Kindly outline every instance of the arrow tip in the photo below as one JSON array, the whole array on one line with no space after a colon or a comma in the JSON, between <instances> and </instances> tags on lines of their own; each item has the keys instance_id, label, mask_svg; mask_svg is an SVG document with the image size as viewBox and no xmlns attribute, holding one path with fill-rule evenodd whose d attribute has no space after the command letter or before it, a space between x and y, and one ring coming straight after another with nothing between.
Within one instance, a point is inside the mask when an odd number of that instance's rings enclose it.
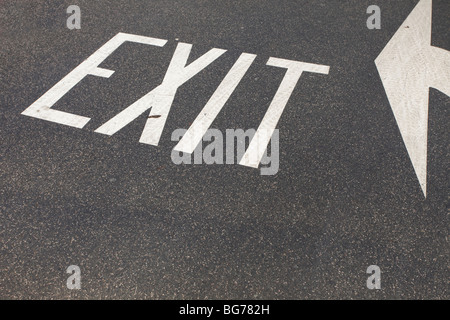
<instances>
[{"instance_id":1,"label":"arrow tip","mask_svg":"<svg viewBox=\"0 0 450 320\"><path fill-rule=\"evenodd\" d=\"M380 54L375 61L380 76L406 148L423 193L426 198L427 168L427 144L429 88L435 81L436 75L442 72L438 69L434 73L436 56L445 57L437 48L431 47L432 0L421 0L409 15Z\"/></svg>"}]
</instances>

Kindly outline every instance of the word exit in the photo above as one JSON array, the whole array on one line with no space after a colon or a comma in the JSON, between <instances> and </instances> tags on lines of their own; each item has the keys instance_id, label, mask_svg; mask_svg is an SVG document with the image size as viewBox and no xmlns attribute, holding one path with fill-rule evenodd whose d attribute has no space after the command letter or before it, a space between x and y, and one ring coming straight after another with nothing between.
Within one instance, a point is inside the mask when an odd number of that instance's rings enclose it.
<instances>
[{"instance_id":1,"label":"word exit","mask_svg":"<svg viewBox=\"0 0 450 320\"><path fill-rule=\"evenodd\" d=\"M162 83L95 130L95 132L107 135L113 135L145 112L151 110L139 142L157 146L162 133L175 96L178 88L192 78L226 52L226 50L214 48L186 66L193 44L178 43ZM115 71L99 67L101 63L121 45L127 41L159 47L163 47L168 41L155 38L123 33L118 33L43 95L25 110L21 114L78 128L83 128L91 118L52 109L50 108L87 75L109 78ZM297 83L303 72L309 72L323 74L328 74L329 66L315 64L270 57L266 64L269 66L287 69L285 75L248 147L239 163L241 165L258 168L260 162L278 122L291 95ZM246 53L242 53L220 84L195 120L175 147L174 150L191 154L199 143L255 59L257 55Z\"/></svg>"}]
</instances>

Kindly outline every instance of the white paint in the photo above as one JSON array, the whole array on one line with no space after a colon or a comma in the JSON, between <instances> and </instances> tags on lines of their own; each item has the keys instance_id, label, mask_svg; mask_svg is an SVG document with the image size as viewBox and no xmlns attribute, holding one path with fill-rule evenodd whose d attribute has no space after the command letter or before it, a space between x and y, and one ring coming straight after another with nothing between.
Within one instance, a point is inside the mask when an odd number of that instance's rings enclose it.
<instances>
[{"instance_id":1,"label":"white paint","mask_svg":"<svg viewBox=\"0 0 450 320\"><path fill-rule=\"evenodd\" d=\"M24 115L58 123L78 128L83 128L90 119L86 117L81 116L61 111L51 109L52 106L87 75L91 75L108 78L115 72L113 71L98 67L104 60L122 44L126 41L134 42L162 47L168 41L159 39L123 33L119 33L111 39L49 90L25 110L21 113Z\"/></svg>"},{"instance_id":2,"label":"white paint","mask_svg":"<svg viewBox=\"0 0 450 320\"><path fill-rule=\"evenodd\" d=\"M179 43L172 58L165 76L161 84L98 128L95 132L108 135L112 135L134 120L147 110L151 110L139 142L157 146L163 130L176 93L179 87L197 74L226 52L226 50L214 48L186 66L193 45L185 43ZM123 33L119 33L110 40L31 105L21 114L82 129L91 118L51 109L54 104L86 76L91 75L108 78L115 72L98 66L125 41L129 41L163 47L167 41L159 39ZM239 164L257 168L262 158L284 109L303 71L325 74L329 73L329 66L313 64L276 58L270 58L266 65L288 69L259 127ZM193 152L212 123L246 73L257 55L243 53L232 67L181 141L177 145L173 150L189 153Z\"/></svg>"},{"instance_id":3,"label":"white paint","mask_svg":"<svg viewBox=\"0 0 450 320\"><path fill-rule=\"evenodd\" d=\"M421 0L404 22L375 61L391 106L416 174L423 192L426 198L427 174L427 146L429 87L435 88L450 96L450 52L436 47L431 46L432 8L432 0Z\"/></svg>"},{"instance_id":4,"label":"white paint","mask_svg":"<svg viewBox=\"0 0 450 320\"><path fill-rule=\"evenodd\" d=\"M140 139L139 142L157 146L158 144L176 93L179 87L205 68L223 54L226 50L214 48L187 66L186 65L192 46L191 44L183 43L179 43L176 49L164 79L161 84L118 114L100 127L95 132L108 135L112 135L134 120L147 110L151 108L150 114Z\"/></svg>"},{"instance_id":5,"label":"white paint","mask_svg":"<svg viewBox=\"0 0 450 320\"><path fill-rule=\"evenodd\" d=\"M328 74L330 66L320 65L271 57L266 64L268 65L287 69L286 73L255 135L251 141L249 147L241 160L239 164L242 165L257 168L262 158L273 133L279 120L290 97L303 71L324 74Z\"/></svg>"},{"instance_id":6,"label":"white paint","mask_svg":"<svg viewBox=\"0 0 450 320\"><path fill-rule=\"evenodd\" d=\"M183 137L175 147L174 150L191 154L196 147L202 140L203 137L220 111L223 107L257 56L253 54L243 53L236 62L225 77L212 96Z\"/></svg>"}]
</instances>

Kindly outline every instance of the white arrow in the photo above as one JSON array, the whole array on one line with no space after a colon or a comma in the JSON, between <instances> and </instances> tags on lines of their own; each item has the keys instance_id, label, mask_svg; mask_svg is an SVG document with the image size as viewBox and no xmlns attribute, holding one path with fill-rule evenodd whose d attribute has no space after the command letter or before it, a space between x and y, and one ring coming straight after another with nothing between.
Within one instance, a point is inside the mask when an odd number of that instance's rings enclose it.
<instances>
[{"instance_id":1,"label":"white arrow","mask_svg":"<svg viewBox=\"0 0 450 320\"><path fill-rule=\"evenodd\" d=\"M409 155L423 192L426 198L427 158L428 104L429 94L429 88L433 87L450 96L450 52L440 48L431 46L432 6L432 0L421 0L407 18L375 61L396 120Z\"/></svg>"}]
</instances>

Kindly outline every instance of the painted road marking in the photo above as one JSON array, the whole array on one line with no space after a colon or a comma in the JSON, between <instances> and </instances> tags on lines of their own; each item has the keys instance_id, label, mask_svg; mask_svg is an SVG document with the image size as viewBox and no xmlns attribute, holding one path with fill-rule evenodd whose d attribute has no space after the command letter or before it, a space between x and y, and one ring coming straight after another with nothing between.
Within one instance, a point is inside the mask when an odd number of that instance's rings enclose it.
<instances>
[{"instance_id":1,"label":"painted road marking","mask_svg":"<svg viewBox=\"0 0 450 320\"><path fill-rule=\"evenodd\" d=\"M26 109L21 113L24 115L54 122L78 128L83 128L89 122L90 118L76 115L69 113L51 109L52 106L87 75L91 75L108 78L114 73L114 71L97 67L122 44L127 41L157 46L161 47L165 45L167 41L159 39L129 34L123 33L118 33L87 59L83 62Z\"/></svg>"},{"instance_id":2,"label":"painted road marking","mask_svg":"<svg viewBox=\"0 0 450 320\"><path fill-rule=\"evenodd\" d=\"M178 88L205 68L227 51L215 47L187 66L187 61L193 44L179 43L177 46L162 83L151 91L95 130L95 132L110 135L114 134L134 120L146 111L150 109L149 115L139 142L157 146L165 126L168 115ZM108 78L115 72L97 67L103 61L123 43L127 41L153 45L162 47L168 41L123 33L119 33L110 40L25 110L21 114L79 128L83 128L90 118L50 109L56 102L87 75L93 75ZM325 74L329 72L329 66L320 65L277 58L270 57L266 65L288 69L257 131L239 164L256 168L258 167L284 109L303 71ZM192 153L201 140L212 123L246 73L256 57L254 54L243 53L232 67L183 138L173 150Z\"/></svg>"},{"instance_id":3,"label":"painted road marking","mask_svg":"<svg viewBox=\"0 0 450 320\"><path fill-rule=\"evenodd\" d=\"M185 66L189 56L192 46L191 44L179 43L177 47L162 84L157 87L131 105L97 129L95 132L110 135L115 133L137 118L144 112L151 108L150 117L158 115L158 118L148 118L139 142L157 146L164 128L173 101L178 88L209 65L227 51L214 48L187 66Z\"/></svg>"},{"instance_id":4,"label":"painted road marking","mask_svg":"<svg viewBox=\"0 0 450 320\"><path fill-rule=\"evenodd\" d=\"M236 62L225 77L203 109L179 142L175 147L174 150L190 154L194 151L196 147L201 141L203 137L231 95L244 76L256 57L256 55L245 53L243 53Z\"/></svg>"},{"instance_id":5,"label":"painted road marking","mask_svg":"<svg viewBox=\"0 0 450 320\"><path fill-rule=\"evenodd\" d=\"M241 165L257 168L279 120L290 97L301 75L305 71L314 73L329 74L329 66L320 65L282 59L276 58L270 58L266 65L279 67L288 69L271 103L246 152L240 162Z\"/></svg>"},{"instance_id":6,"label":"painted road marking","mask_svg":"<svg viewBox=\"0 0 450 320\"><path fill-rule=\"evenodd\" d=\"M313 64L271 57L266 65L288 69L259 127L250 143L249 147L239 163L241 165L258 168L265 151L269 143L278 122L291 95L303 71L325 74L329 73L329 66ZM224 79L199 115L178 144L173 150L189 153L192 153L232 93L235 89L255 58L255 55L243 54L238 60Z\"/></svg>"},{"instance_id":7,"label":"painted road marking","mask_svg":"<svg viewBox=\"0 0 450 320\"><path fill-rule=\"evenodd\" d=\"M423 192L426 198L427 174L427 148L429 87L433 87L450 96L450 52L437 47L431 46L432 16L432 0L421 0L401 26L375 61L391 106L416 174Z\"/></svg>"}]
</instances>

